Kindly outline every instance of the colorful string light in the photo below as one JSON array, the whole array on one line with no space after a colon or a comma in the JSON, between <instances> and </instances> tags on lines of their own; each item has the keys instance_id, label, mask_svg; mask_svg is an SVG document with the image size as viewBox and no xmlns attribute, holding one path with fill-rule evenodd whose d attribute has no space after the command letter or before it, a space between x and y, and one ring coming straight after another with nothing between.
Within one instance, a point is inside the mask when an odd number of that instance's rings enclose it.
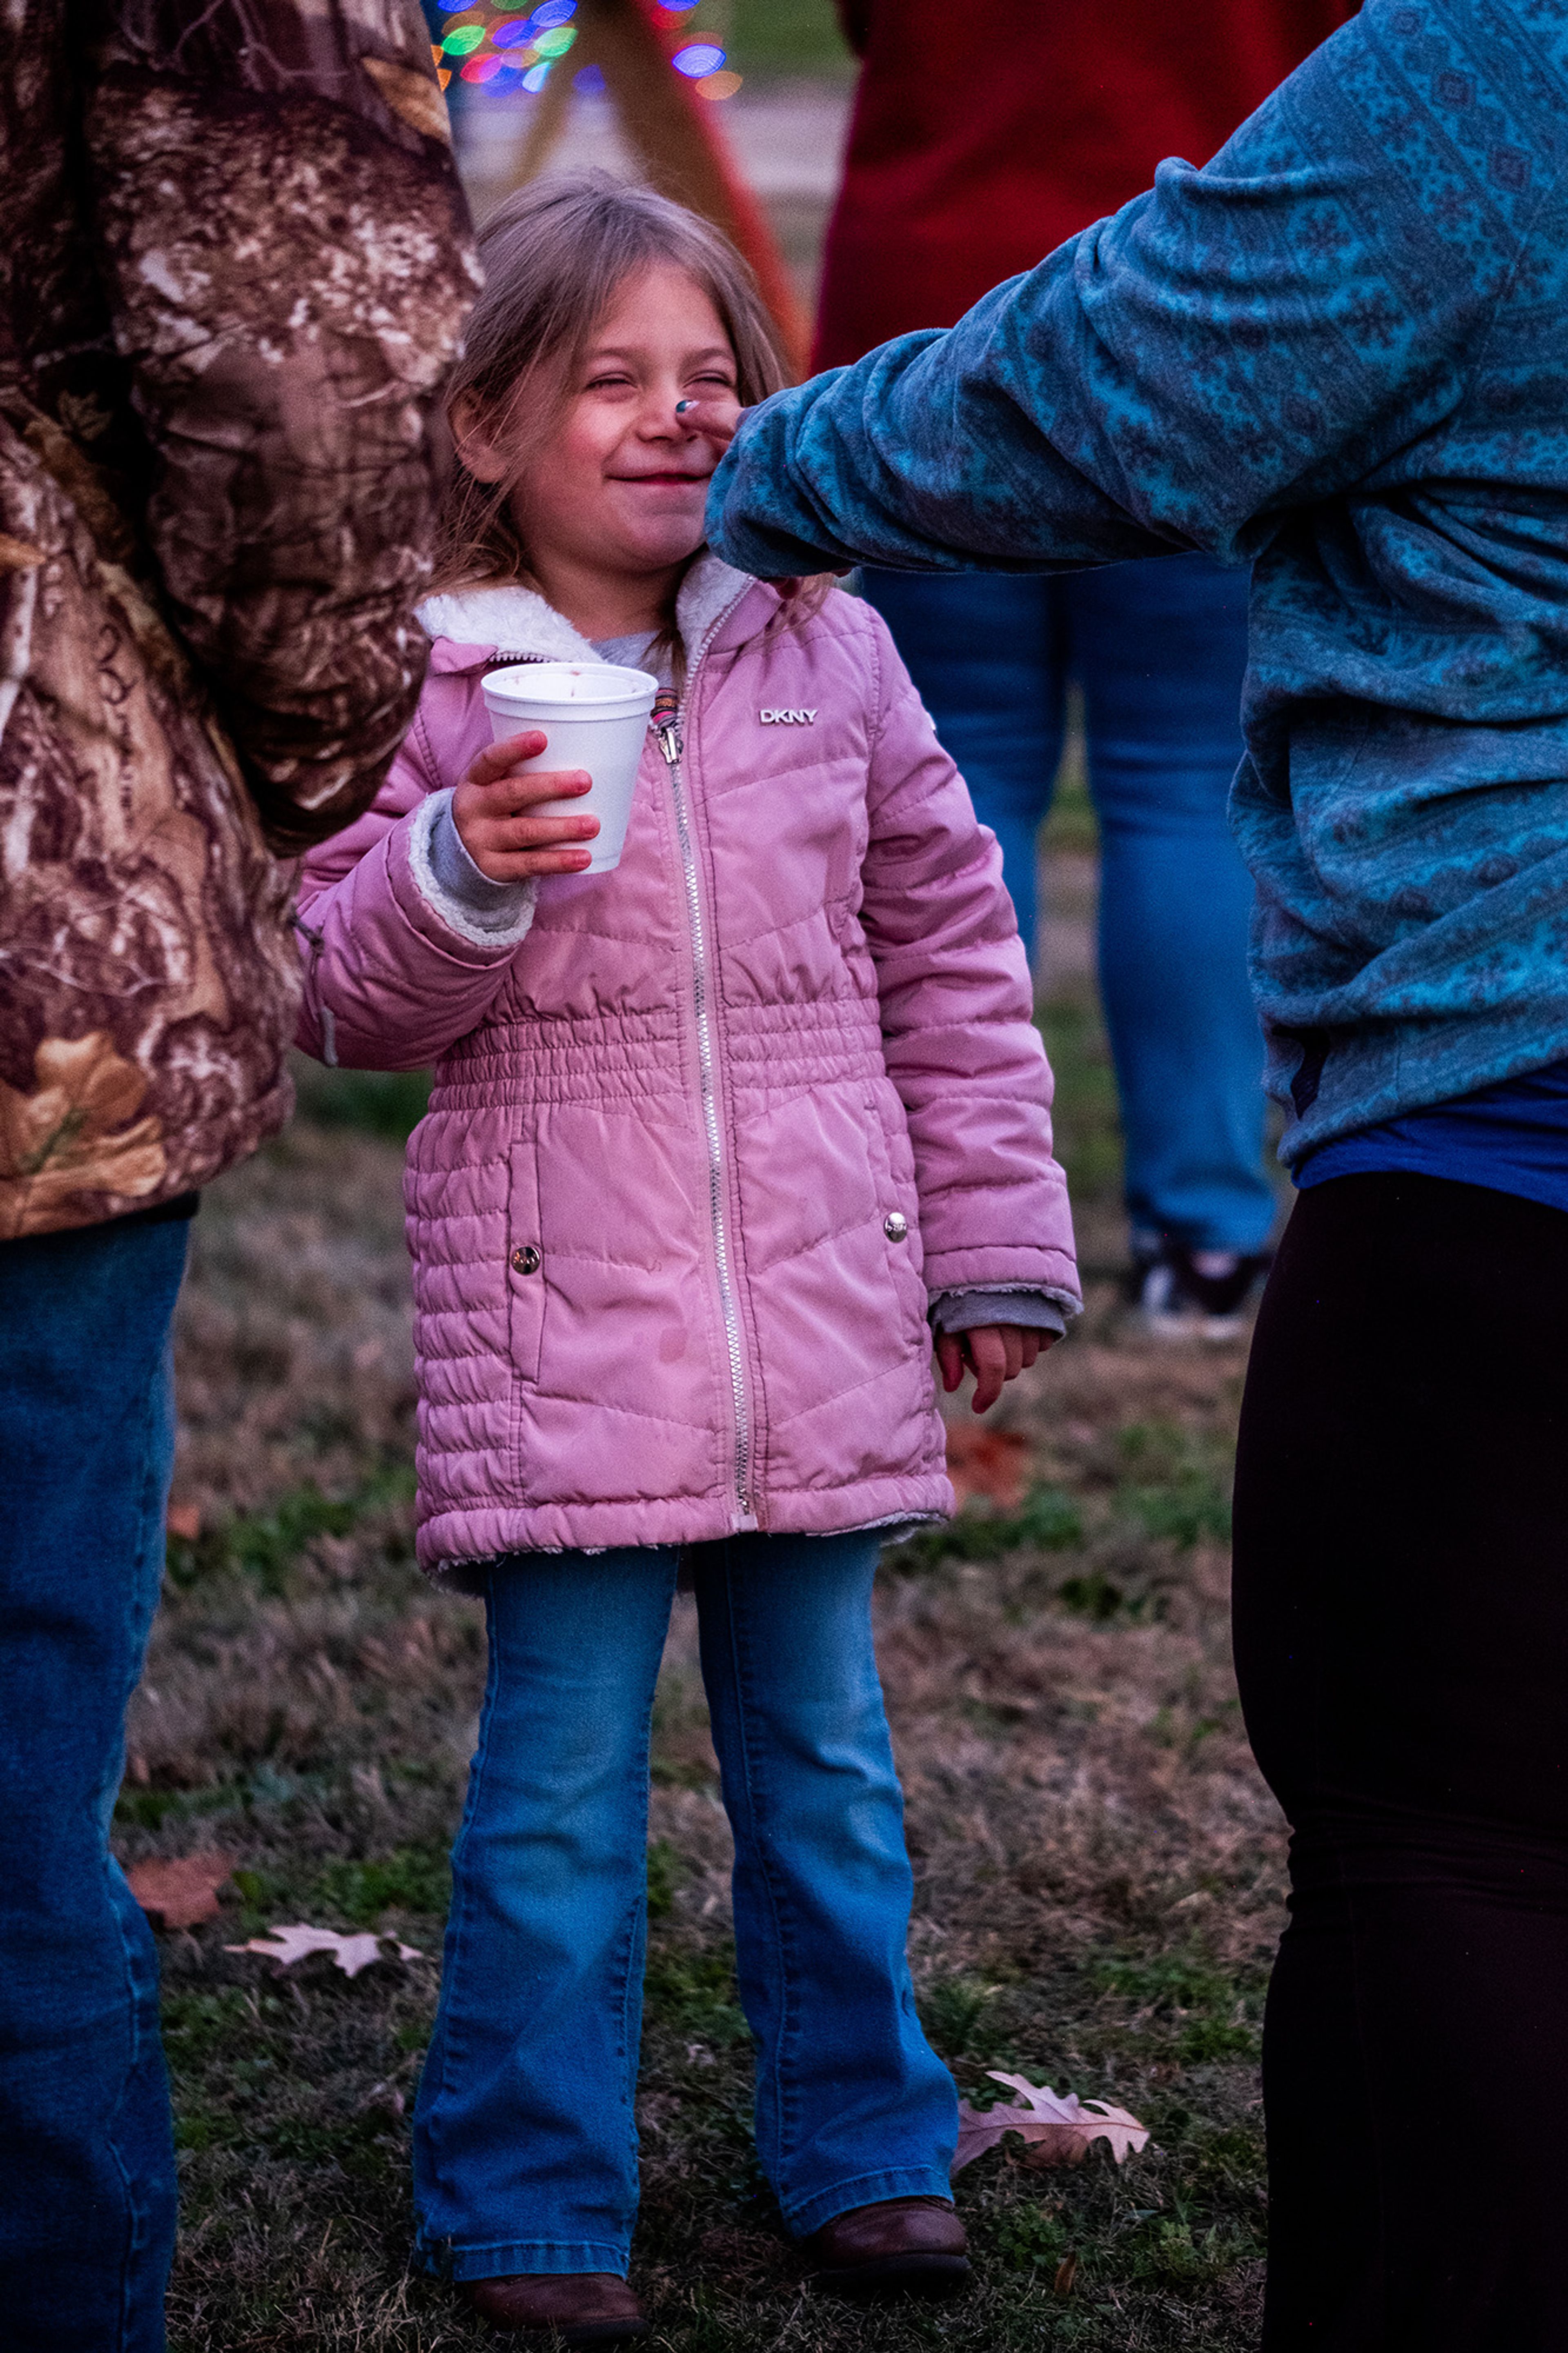
<instances>
[{"instance_id":1,"label":"colorful string light","mask_svg":"<svg viewBox=\"0 0 1568 2353\"><path fill-rule=\"evenodd\" d=\"M714 73L725 65L725 51L713 42L699 42L687 45L674 53L670 60L677 71L693 80Z\"/></svg>"},{"instance_id":2,"label":"colorful string light","mask_svg":"<svg viewBox=\"0 0 1568 2353\"><path fill-rule=\"evenodd\" d=\"M578 39L577 0L482 0L482 4L462 6L447 14L433 53L443 89L456 70L466 83L487 87L497 94L518 90L533 96L542 90L554 65L570 52ZM688 41L671 54L670 63L706 101L726 100L741 88L742 76L726 67L725 51L716 41L701 38ZM657 19L665 29L677 32L696 12L696 0L658 0ZM600 94L606 86L600 68L590 63L573 73L573 87L587 94Z\"/></svg>"}]
</instances>

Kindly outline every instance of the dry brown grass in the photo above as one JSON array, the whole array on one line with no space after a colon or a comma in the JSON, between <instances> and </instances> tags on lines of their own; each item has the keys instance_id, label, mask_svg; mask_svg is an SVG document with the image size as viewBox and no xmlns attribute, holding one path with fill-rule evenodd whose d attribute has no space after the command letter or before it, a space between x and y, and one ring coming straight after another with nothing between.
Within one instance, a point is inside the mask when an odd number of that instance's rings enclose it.
<instances>
[{"instance_id":1,"label":"dry brown grass","mask_svg":"<svg viewBox=\"0 0 1568 2353\"><path fill-rule=\"evenodd\" d=\"M1060 1009L1068 1146L1091 1176L1082 1240L1094 1277L1086 1326L1012 1391L1001 1413L1037 1516L987 1532L968 1522L956 1552L925 1543L891 1556L879 1592L879 1641L909 1805L918 1890L912 1955L929 2030L969 2092L994 2063L1131 2106L1154 2126L1155 2147L1127 2168L1043 2175L995 2155L960 2179L984 2276L970 2299L937 2312L847 2314L806 2295L749 2150L746 2042L729 1971L726 1832L701 1700L690 1603L677 1604L656 1724L652 1940L644 2101L646 2189L636 2268L667 2347L690 2353L797 2348L1246 2347L1256 2336L1262 2208L1255 2054L1261 1971L1280 1916L1281 1831L1247 1757L1228 1665L1222 1514L1242 1352L1173 1349L1135 1336L1114 1294L1118 1222L1104 1198L1106 1093L1093 1018L1078 1000ZM212 1192L199 1222L181 1324L182 1448L175 1502L200 1515L201 1534L172 1543L169 1595L134 1713L118 1841L126 1857L221 1844L240 1869L223 1922L163 1940L170 2045L184 2140L186 2222L170 2312L180 2353L291 2348L436 2348L479 2342L441 2286L407 2273L406 2119L437 1987L435 1961L384 1966L350 1983L315 1961L284 1977L221 1947L281 1919L395 1926L429 1957L437 1954L445 1866L482 1683L482 1629L474 1605L431 1593L410 1559L412 1380L395 1145L351 1130L305 1124Z\"/></svg>"}]
</instances>

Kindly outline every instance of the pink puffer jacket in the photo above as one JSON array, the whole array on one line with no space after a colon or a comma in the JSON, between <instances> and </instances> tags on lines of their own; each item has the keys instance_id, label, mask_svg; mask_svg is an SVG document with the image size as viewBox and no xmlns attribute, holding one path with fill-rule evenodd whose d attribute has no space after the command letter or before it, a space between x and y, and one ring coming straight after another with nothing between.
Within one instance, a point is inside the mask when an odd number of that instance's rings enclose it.
<instances>
[{"instance_id":1,"label":"pink puffer jacket","mask_svg":"<svg viewBox=\"0 0 1568 2353\"><path fill-rule=\"evenodd\" d=\"M841 592L800 623L784 617L776 592L705 558L688 579L679 614L692 661L673 765L650 733L623 862L607 875L548 879L503 934L480 929L441 886L429 850L444 793L491 737L479 680L495 658L595 658L561 618L522 588L437 600L423 616L437 642L417 722L373 811L310 855L300 905L310 941L302 1044L353 1068L437 1066L428 1114L411 1138L406 1188L421 1376L421 1560L439 1573L510 1550L688 1543L752 1529L821 1533L946 1514L952 1506L931 1367L927 1294L959 1287L1077 1291L1069 1211L1047 1119L1051 1084L1000 860L873 609Z\"/></svg>"}]
</instances>

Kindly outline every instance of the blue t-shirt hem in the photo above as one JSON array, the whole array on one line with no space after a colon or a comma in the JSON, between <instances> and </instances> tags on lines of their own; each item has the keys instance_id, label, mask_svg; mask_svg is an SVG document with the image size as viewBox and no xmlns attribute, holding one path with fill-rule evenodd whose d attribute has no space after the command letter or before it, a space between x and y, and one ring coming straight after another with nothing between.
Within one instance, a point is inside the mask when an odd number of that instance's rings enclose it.
<instances>
[{"instance_id":1,"label":"blue t-shirt hem","mask_svg":"<svg viewBox=\"0 0 1568 2353\"><path fill-rule=\"evenodd\" d=\"M1523 1198L1550 1208L1568 1210L1568 1063L1559 1063L1329 1141L1304 1156L1291 1174L1299 1190L1346 1175L1403 1172L1464 1183Z\"/></svg>"},{"instance_id":2,"label":"blue t-shirt hem","mask_svg":"<svg viewBox=\"0 0 1568 2353\"><path fill-rule=\"evenodd\" d=\"M1330 1142L1310 1153L1291 1174L1297 1190L1310 1189L1334 1177L1356 1174L1409 1173L1467 1184L1530 1199L1548 1208L1568 1210L1568 1166L1561 1176L1500 1165L1495 1153L1423 1150L1412 1144L1380 1141L1373 1130Z\"/></svg>"}]
</instances>

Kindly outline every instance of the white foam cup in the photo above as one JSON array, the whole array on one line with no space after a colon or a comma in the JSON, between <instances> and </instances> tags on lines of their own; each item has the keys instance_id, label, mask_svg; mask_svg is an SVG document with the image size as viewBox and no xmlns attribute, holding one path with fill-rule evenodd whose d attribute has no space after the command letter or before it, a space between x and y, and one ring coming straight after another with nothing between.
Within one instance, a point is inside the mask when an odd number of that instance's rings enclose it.
<instances>
[{"instance_id":1,"label":"white foam cup","mask_svg":"<svg viewBox=\"0 0 1568 2353\"><path fill-rule=\"evenodd\" d=\"M530 662L502 668L485 676L481 687L496 742L533 728L543 730L548 739L544 751L521 763L520 772L584 770L593 779L588 794L535 803L529 814L590 813L600 818L600 834L582 845L593 853L586 873L609 871L619 863L629 821L641 753L658 686L656 678L637 670L603 663Z\"/></svg>"}]
</instances>

